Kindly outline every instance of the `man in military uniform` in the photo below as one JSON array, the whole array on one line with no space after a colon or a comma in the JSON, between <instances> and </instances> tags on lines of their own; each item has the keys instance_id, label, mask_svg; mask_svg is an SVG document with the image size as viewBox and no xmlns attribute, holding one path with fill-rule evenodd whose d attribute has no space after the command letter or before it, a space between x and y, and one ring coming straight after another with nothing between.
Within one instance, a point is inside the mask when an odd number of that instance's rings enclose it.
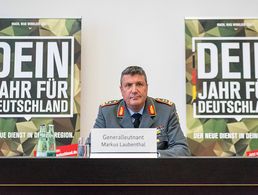
<instances>
[{"instance_id":1,"label":"man in military uniform","mask_svg":"<svg viewBox=\"0 0 258 195\"><path fill-rule=\"evenodd\" d=\"M120 88L123 99L111 101L107 102L100 106L98 115L93 128L157 128L157 138L158 152L161 157L165 157L186 156L190 155L187 143L180 126L175 106L173 103L167 100L158 98L155 99L147 96L148 88L146 72L140 67L136 66L129 66L122 72L120 82Z\"/></svg>"}]
</instances>

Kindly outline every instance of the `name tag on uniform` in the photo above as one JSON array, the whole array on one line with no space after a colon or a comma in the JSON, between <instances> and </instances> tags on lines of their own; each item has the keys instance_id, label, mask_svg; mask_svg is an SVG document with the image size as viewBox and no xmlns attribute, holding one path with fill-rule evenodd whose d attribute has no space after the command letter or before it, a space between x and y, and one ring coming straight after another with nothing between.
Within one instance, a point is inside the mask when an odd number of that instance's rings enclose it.
<instances>
[{"instance_id":1,"label":"name tag on uniform","mask_svg":"<svg viewBox=\"0 0 258 195\"><path fill-rule=\"evenodd\" d=\"M123 128L119 129L109 128L104 128L106 129L100 128L102 129L91 129L91 158L157 158L157 136L155 128L139 128L135 129L129 128L127 129Z\"/></svg>"}]
</instances>

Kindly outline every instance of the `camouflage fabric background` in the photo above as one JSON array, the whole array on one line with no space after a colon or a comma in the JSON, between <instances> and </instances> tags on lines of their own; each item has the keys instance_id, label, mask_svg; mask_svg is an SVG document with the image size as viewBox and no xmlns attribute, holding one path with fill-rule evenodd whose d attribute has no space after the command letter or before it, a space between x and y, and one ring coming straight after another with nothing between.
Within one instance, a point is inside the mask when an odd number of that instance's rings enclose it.
<instances>
[{"instance_id":1,"label":"camouflage fabric background","mask_svg":"<svg viewBox=\"0 0 258 195\"><path fill-rule=\"evenodd\" d=\"M187 135L188 141L191 151L194 156L219 156L223 157L230 156L246 156L246 151L257 150L258 148L258 139L242 139L238 138L230 139L218 139L198 138L194 137L194 133L199 133L203 134L210 133L258 133L258 119L254 118L242 118L239 122L234 118L193 118L193 108L192 99L193 101L192 86L193 55L197 55L192 52L192 38L195 37L258 37L258 19L185 19L185 37L186 59L185 58L186 66L186 89ZM241 24L248 23L253 25L248 26L242 25L233 26L228 25L224 26L216 25L220 23L224 24L237 23ZM197 93L200 92L200 83L197 82ZM220 79L219 77L215 79Z\"/></svg>"},{"instance_id":2,"label":"camouflage fabric background","mask_svg":"<svg viewBox=\"0 0 258 195\"><path fill-rule=\"evenodd\" d=\"M69 118L32 118L28 121L24 118L0 118L0 136L2 132L38 132L40 124L54 124L55 132L72 132L74 138L57 138L56 141L57 146L66 145L76 143L80 133L80 104L81 82L81 78L80 74L81 68L81 19L46 19L48 18L40 19L19 19L21 18L13 19L4 18L6 19L0 19L0 36L74 36L74 95L73 100L74 104L73 109L73 117ZM38 140L37 138L0 138L0 156L33 156L34 151ZM3 56L0 50L0 71L2 68ZM12 25L16 23L25 24L27 25Z\"/></svg>"}]
</instances>

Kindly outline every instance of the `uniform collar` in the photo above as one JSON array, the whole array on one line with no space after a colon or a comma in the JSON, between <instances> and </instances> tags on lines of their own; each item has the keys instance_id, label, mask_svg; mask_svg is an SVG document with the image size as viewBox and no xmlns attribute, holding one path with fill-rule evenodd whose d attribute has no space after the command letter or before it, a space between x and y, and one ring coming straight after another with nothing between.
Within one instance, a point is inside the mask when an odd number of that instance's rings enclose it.
<instances>
[{"instance_id":1,"label":"uniform collar","mask_svg":"<svg viewBox=\"0 0 258 195\"><path fill-rule=\"evenodd\" d=\"M153 117L157 115L155 105L153 99L149 97L148 96L146 102L145 106L146 104L145 108L145 112L148 113L149 116Z\"/></svg>"},{"instance_id":2,"label":"uniform collar","mask_svg":"<svg viewBox=\"0 0 258 195\"><path fill-rule=\"evenodd\" d=\"M150 116L153 117L157 115L155 105L152 98L148 97L147 97L145 105L140 112L137 112L143 115L145 115L145 114ZM121 100L117 110L117 117L119 118L123 118L128 115L130 116L135 112L130 113L130 110L127 108L124 100Z\"/></svg>"}]
</instances>

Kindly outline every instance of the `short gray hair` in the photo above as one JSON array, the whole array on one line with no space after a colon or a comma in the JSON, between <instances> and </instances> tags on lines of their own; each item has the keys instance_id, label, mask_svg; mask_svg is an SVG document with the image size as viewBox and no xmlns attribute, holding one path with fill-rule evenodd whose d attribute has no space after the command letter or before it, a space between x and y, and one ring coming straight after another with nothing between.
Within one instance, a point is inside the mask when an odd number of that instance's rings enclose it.
<instances>
[{"instance_id":1,"label":"short gray hair","mask_svg":"<svg viewBox=\"0 0 258 195\"><path fill-rule=\"evenodd\" d=\"M143 75L145 79L147 85L147 77L145 72L142 67L136 66L130 66L126 68L126 70L125 68L121 74L120 81L121 86L122 84L122 79L124 75L130 75L132 76L137 74L138 75Z\"/></svg>"}]
</instances>

